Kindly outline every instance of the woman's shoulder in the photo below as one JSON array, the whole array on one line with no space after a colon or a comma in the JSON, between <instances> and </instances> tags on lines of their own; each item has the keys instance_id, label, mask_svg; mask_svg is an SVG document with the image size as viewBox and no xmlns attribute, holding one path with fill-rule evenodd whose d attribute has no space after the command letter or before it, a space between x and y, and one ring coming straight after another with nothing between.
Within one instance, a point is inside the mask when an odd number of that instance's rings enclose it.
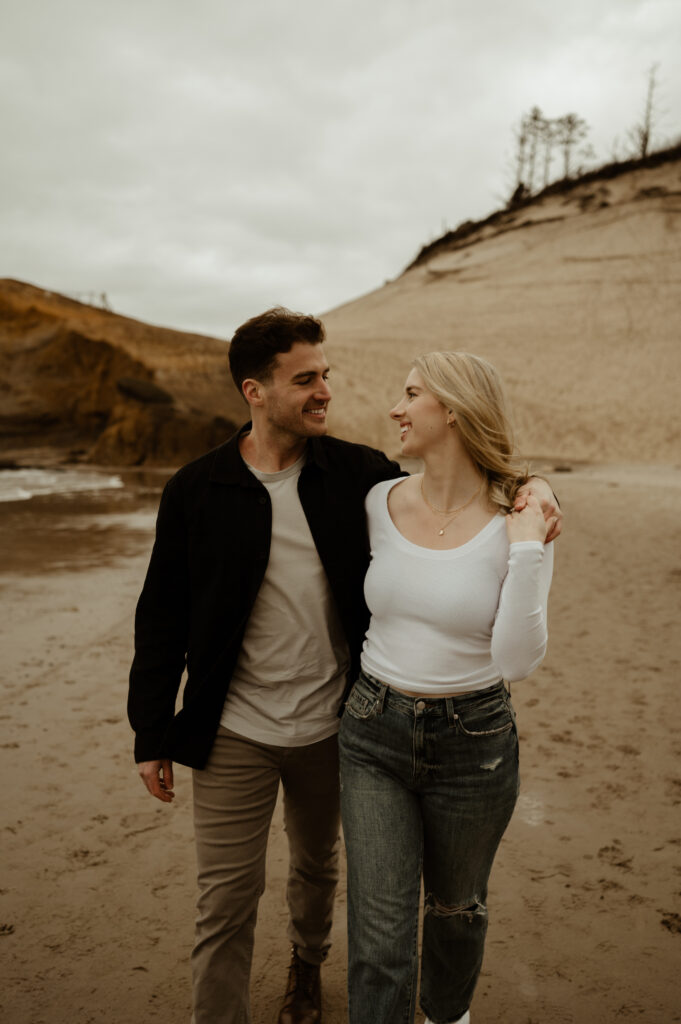
<instances>
[{"instance_id":1,"label":"woman's shoulder","mask_svg":"<svg viewBox=\"0 0 681 1024\"><path fill-rule=\"evenodd\" d=\"M413 477L404 477L382 481L374 485L369 491L366 498L366 509L369 514L376 514L380 512L387 512L389 498L391 510L401 506L404 501L409 499L408 497L413 485Z\"/></svg>"},{"instance_id":2,"label":"woman's shoulder","mask_svg":"<svg viewBox=\"0 0 681 1024\"><path fill-rule=\"evenodd\" d=\"M366 499L367 505L382 501L386 498L387 494L394 488L398 488L411 478L400 477L381 481L373 485L367 493Z\"/></svg>"}]
</instances>

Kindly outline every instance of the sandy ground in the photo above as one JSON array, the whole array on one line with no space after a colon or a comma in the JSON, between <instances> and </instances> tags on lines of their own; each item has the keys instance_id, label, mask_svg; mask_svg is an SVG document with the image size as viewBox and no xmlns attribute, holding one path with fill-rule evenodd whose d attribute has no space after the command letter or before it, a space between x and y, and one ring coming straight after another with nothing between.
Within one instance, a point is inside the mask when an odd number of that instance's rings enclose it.
<instances>
[{"instance_id":1,"label":"sandy ground","mask_svg":"<svg viewBox=\"0 0 681 1024\"><path fill-rule=\"evenodd\" d=\"M495 865L489 902L491 921L484 970L473 1006L473 1024L600 1024L632 1019L658 1024L681 1020L678 973L681 938L681 734L679 718L681 562L679 511L681 468L620 466L556 474L552 479L567 514L566 532L559 542L550 610L550 648L545 664L532 678L513 688L522 738L522 796ZM0 507L2 691L0 760L2 784L2 874L0 878L0 1011L7 1024L188 1023L194 884L189 772L179 768L174 807L151 801L134 772L125 704L134 605L143 577L151 541L157 480L140 477L136 487L94 497L40 499ZM287 967L284 888L286 851L279 807L270 842L268 888L261 905L253 978L253 1024L274 1023ZM339 892L334 948L324 972L325 1024L345 1022L344 881Z\"/></svg>"}]
</instances>

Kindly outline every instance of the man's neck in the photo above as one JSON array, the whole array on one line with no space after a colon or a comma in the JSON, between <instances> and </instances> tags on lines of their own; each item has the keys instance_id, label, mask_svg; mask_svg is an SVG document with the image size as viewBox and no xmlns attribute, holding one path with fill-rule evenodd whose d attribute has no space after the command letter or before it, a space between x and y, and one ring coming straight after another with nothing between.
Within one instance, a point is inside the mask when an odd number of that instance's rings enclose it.
<instances>
[{"instance_id":1,"label":"man's neck","mask_svg":"<svg viewBox=\"0 0 681 1024\"><path fill-rule=\"evenodd\" d=\"M265 436L254 424L250 432L242 435L239 441L239 447L242 457L251 466L263 473L273 473L289 468L303 455L308 441L304 438L288 438L281 436Z\"/></svg>"}]
</instances>

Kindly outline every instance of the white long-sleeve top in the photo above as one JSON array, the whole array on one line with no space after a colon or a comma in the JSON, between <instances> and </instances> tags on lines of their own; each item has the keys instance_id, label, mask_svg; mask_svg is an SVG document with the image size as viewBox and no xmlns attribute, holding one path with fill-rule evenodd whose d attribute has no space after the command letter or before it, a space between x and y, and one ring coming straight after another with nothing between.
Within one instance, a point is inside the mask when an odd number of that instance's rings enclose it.
<instances>
[{"instance_id":1,"label":"white long-sleeve top","mask_svg":"<svg viewBox=\"0 0 681 1024\"><path fill-rule=\"evenodd\" d=\"M365 598L372 615L361 658L364 671L401 689L434 694L484 688L502 679L510 682L524 678L542 662L547 642L547 603L553 568L553 546L534 541L508 543L504 516L499 514L469 541L451 550L434 550L411 543L399 531L390 517L387 504L389 489L400 483L400 479L378 483L368 492L366 503L372 559L365 581Z\"/></svg>"}]
</instances>

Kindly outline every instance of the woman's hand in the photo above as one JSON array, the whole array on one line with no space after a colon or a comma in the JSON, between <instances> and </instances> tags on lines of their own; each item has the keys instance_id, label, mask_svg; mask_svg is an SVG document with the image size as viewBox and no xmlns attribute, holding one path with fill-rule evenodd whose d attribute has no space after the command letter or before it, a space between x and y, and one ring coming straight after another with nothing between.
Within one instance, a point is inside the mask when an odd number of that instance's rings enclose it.
<instances>
[{"instance_id":1,"label":"woman's hand","mask_svg":"<svg viewBox=\"0 0 681 1024\"><path fill-rule=\"evenodd\" d=\"M543 510L538 500L530 494L526 499L524 506L521 510L514 509L514 511L506 516L506 529L509 543L525 541L539 541L543 544L546 539L549 525L545 519Z\"/></svg>"}]
</instances>

